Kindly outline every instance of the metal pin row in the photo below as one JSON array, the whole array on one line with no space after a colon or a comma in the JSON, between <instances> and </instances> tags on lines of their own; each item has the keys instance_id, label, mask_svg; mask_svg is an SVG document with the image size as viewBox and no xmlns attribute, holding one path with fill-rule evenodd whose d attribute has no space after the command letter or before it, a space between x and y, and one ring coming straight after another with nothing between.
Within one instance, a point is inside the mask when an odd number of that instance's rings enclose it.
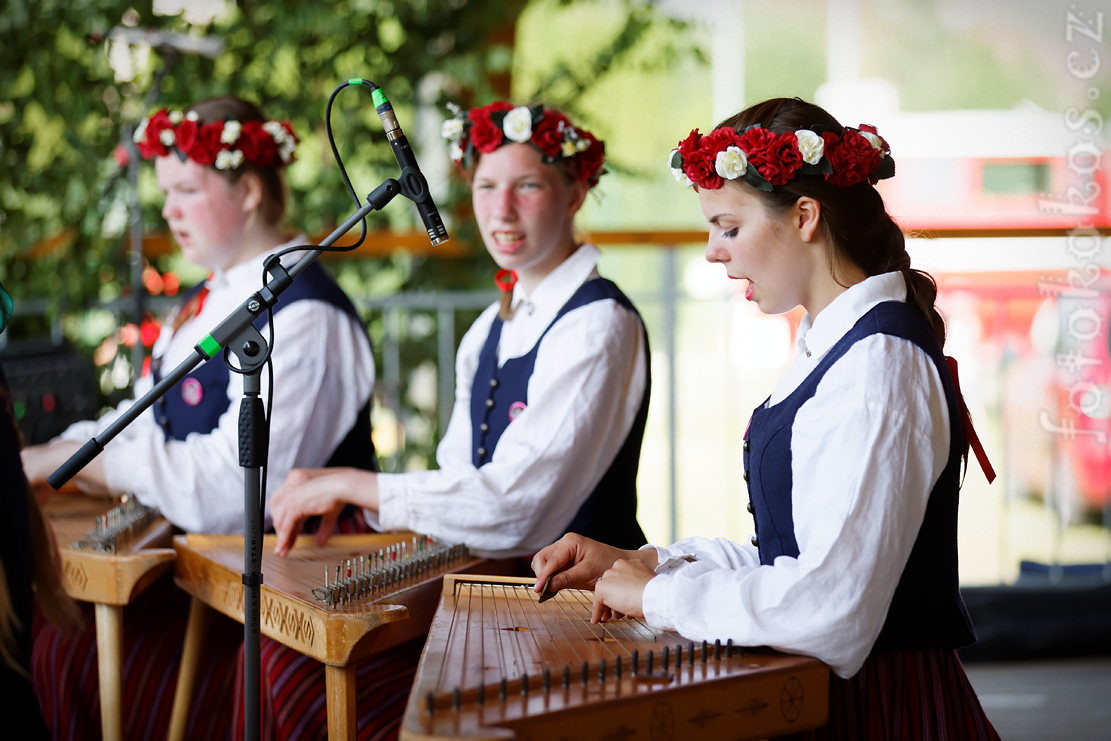
<instances>
[{"instance_id":1,"label":"metal pin row","mask_svg":"<svg viewBox=\"0 0 1111 741\"><path fill-rule=\"evenodd\" d=\"M658 665L656 653L650 650L645 656L642 668L640 651L633 649L626 665L620 655L610 664L602 658L593 671L587 661L583 661L575 672L570 665L563 666L559 681L563 690L569 689L576 675L581 686L588 685L591 675L596 676L599 682L604 683L610 673L614 679L620 680L627 669L632 678L649 678L670 679L669 669L673 666L676 671L681 670L685 658L687 666L693 666L696 660L704 664L712 660L719 661L723 658L730 658L741 653L730 638L725 645L718 639L712 645L704 640L699 648L691 641L685 647L676 643L673 654L670 646L664 646L660 654ZM544 695L552 691L552 676L550 668L545 668L541 674L540 687ZM461 708L463 691L459 686L451 691L451 709L457 711ZM509 695L509 681L504 677L498 681L498 699L505 702ZM527 697L530 691L530 676L525 672L518 680L520 695ZM425 698L425 710L430 715L435 712L437 699L433 692L428 692ZM486 702L486 685L480 682L475 691L475 701L480 707Z\"/></svg>"},{"instance_id":2,"label":"metal pin row","mask_svg":"<svg viewBox=\"0 0 1111 741\"><path fill-rule=\"evenodd\" d=\"M403 541L368 554L346 559L333 567L325 565L323 586L312 590L313 597L330 607L345 604L393 587L407 580L444 567L468 556L467 548L462 544L449 545L425 536L418 536L409 541Z\"/></svg>"},{"instance_id":3,"label":"metal pin row","mask_svg":"<svg viewBox=\"0 0 1111 741\"><path fill-rule=\"evenodd\" d=\"M106 553L115 553L127 536L143 526L159 515L157 508L145 506L133 497L125 496L117 506L111 508L95 518L92 529L86 532L82 538L73 543L71 547Z\"/></svg>"}]
</instances>

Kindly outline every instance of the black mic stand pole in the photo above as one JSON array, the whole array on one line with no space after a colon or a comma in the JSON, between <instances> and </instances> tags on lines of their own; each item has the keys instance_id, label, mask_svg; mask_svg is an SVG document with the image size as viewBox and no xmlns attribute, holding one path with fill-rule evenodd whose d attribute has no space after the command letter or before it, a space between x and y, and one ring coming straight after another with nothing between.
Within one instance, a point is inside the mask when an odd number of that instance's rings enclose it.
<instances>
[{"instance_id":1,"label":"black mic stand pole","mask_svg":"<svg viewBox=\"0 0 1111 741\"><path fill-rule=\"evenodd\" d=\"M198 365L209 360L223 349L239 361L239 367L228 366L243 375L244 397L241 402L239 421L239 462L244 471L244 656L244 739L255 741L259 738L260 665L259 644L260 639L262 532L265 493L261 486L261 469L265 465L269 436L261 396L261 369L268 355L266 341L252 323L276 303L278 295L325 250L313 248L287 271L277 259L267 263L267 271L276 275L261 290L253 294L198 343L193 354L177 366L98 435L91 439L47 478L56 491L102 451L104 446ZM398 181L392 178L385 181L368 196L367 202L320 243L319 248L328 247L374 210L380 210L401 191Z\"/></svg>"}]
</instances>

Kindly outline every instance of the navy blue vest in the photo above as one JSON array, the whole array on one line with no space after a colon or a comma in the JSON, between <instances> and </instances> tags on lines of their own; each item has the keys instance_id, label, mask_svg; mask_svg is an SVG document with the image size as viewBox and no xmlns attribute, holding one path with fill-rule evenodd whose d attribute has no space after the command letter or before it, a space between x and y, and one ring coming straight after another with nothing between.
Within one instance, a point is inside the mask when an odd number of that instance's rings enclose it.
<instances>
[{"instance_id":1,"label":"navy blue vest","mask_svg":"<svg viewBox=\"0 0 1111 741\"><path fill-rule=\"evenodd\" d=\"M491 460L499 439L512 420L528 403L528 386L540 345L548 332L568 312L598 300L613 299L640 317L634 306L615 284L604 278L595 278L583 284L564 305L527 354L509 359L499 368L497 362L497 350L503 323L500 317L495 317L485 344L480 354L471 392L472 459L475 466L480 467ZM563 532L574 532L620 548L638 548L647 541L636 519L636 478L651 389L650 369L642 399L629 435L601 480ZM646 364L649 359L645 338ZM567 465L575 465L575 461L567 461Z\"/></svg>"},{"instance_id":2,"label":"navy blue vest","mask_svg":"<svg viewBox=\"0 0 1111 741\"><path fill-rule=\"evenodd\" d=\"M229 371L222 357L215 357L195 368L165 394L153 407L156 418L163 429L167 440L183 440L192 432L207 433L215 429L221 416L228 410L231 401L228 395ZM273 309L275 314L299 300L312 299L324 301L359 321L358 313L351 301L319 263L312 263L281 294ZM376 457L371 439L370 414L370 398L358 414L355 424L333 453L326 465L355 467L367 470L377 470ZM269 321L264 313L253 322L261 332ZM152 364L153 379L156 384L160 377L157 364ZM197 286L187 294L186 299L201 287ZM280 342L282 338L276 337L274 342Z\"/></svg>"},{"instance_id":3,"label":"navy blue vest","mask_svg":"<svg viewBox=\"0 0 1111 741\"><path fill-rule=\"evenodd\" d=\"M799 549L795 538L791 498L792 484L791 429L797 411L813 394L827 371L856 342L868 336L881 333L906 339L924 350L934 363L943 382L950 418L951 440L948 462L929 497L922 525L898 584L875 648L961 647L974 641L971 625L958 585L956 529L959 482L964 436L958 399L942 351L917 310L906 303L893 301L879 304L859 319L855 326L828 351L808 377L786 398L774 406L762 405L754 412L744 442L744 467L756 529L755 539L762 565L772 564L777 556L798 557Z\"/></svg>"}]
</instances>

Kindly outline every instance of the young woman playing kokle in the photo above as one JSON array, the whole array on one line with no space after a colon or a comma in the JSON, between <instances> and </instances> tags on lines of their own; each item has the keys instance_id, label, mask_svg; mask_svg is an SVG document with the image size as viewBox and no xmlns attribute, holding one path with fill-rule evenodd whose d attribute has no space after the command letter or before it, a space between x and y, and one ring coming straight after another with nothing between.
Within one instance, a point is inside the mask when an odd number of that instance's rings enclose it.
<instances>
[{"instance_id":1,"label":"young woman playing kokle","mask_svg":"<svg viewBox=\"0 0 1111 741\"><path fill-rule=\"evenodd\" d=\"M957 657L956 649L973 641L972 627L958 589L956 529L959 484L971 427L942 349L945 325L934 307L936 289L931 277L912 268L901 231L887 213L874 183L895 173L888 145L873 127L845 128L821 108L797 99L774 99L749 107L704 135L695 130L672 153L671 166L679 181L694 188L710 230L705 258L722 265L730 278L746 281L744 295L766 313L782 313L801 305L807 310L798 332L798 354L769 397L752 415L743 444L743 472L756 529L750 543L691 537L667 547L619 550L570 534L534 556L537 588L593 587L595 621L629 614L696 640L720 640L816 656L832 668L829 726L809 735L824 738L996 738Z\"/></svg>"},{"instance_id":2,"label":"young woman playing kokle","mask_svg":"<svg viewBox=\"0 0 1111 741\"><path fill-rule=\"evenodd\" d=\"M140 156L153 161L158 185L165 197L161 215L186 259L211 271L163 325L153 348L151 371L135 382L138 397L195 352L196 345L262 284L264 262L272 254L308 241L284 227L287 198L283 169L293 160L297 140L288 123L268 119L255 104L230 96L199 101L182 111L157 110L135 132ZM370 431L369 405L374 382L374 365L369 338L353 304L318 261L298 275L273 309L273 387L267 462L268 489L273 491L293 466L376 466ZM243 383L218 357L197 367L115 437L74 480L88 492L132 495L184 531L242 534L244 525L243 470L239 464L239 412ZM166 735L190 599L168 577L158 582L124 609L123 659L124 735L130 738L160 738ZM44 624L36 624L33 659L35 689L54 738L99 737L100 727L95 628L90 618L83 631L70 635ZM221 617L206 634L209 660L201 663L187 736L201 738L224 737L241 723L242 703L235 686L243 628ZM30 483L37 484L131 405L130 400L98 419L75 423L54 441L22 451ZM343 528L366 530L356 510L344 519ZM262 373L263 399L269 395L269 374ZM266 336L268 317L255 322Z\"/></svg>"},{"instance_id":3,"label":"young woman playing kokle","mask_svg":"<svg viewBox=\"0 0 1111 741\"><path fill-rule=\"evenodd\" d=\"M500 102L458 113L444 125L454 158L471 184L473 209L485 246L498 268L496 279L504 299L488 307L463 336L456 358L456 397L449 426L437 450L437 470L390 474L344 469L294 470L268 503L278 537L277 554L286 555L307 516L322 515L321 541L325 541L329 522L349 504L359 505L370 524L383 530L411 530L467 546L475 553L493 556L526 556L573 528L623 547L637 547L646 541L636 520L636 474L650 391L647 336L637 311L619 289L597 273L598 249L575 239L574 218L603 171L603 143L562 114L542 106L518 106ZM261 650L267 726L276 738L321 736L326 728L322 665L264 637ZM423 641L417 640L367 660L357 669L358 738L386 737L399 726Z\"/></svg>"},{"instance_id":4,"label":"young woman playing kokle","mask_svg":"<svg viewBox=\"0 0 1111 741\"><path fill-rule=\"evenodd\" d=\"M636 474L650 391L647 337L637 310L613 283L598 276L598 248L577 241L573 220L603 171L603 143L557 111L499 102L457 114L443 126L455 160L470 182L474 214L486 248L497 267L504 300L487 307L463 337L456 358L456 395L450 422L437 451L437 470L388 474L343 470L294 470L270 503L281 554L287 552L305 517L321 514L326 521L348 503L356 503L382 530L411 530L466 544L473 552L496 557L530 555L565 532L576 530L621 547L637 547L645 541L636 519Z\"/></svg>"}]
</instances>

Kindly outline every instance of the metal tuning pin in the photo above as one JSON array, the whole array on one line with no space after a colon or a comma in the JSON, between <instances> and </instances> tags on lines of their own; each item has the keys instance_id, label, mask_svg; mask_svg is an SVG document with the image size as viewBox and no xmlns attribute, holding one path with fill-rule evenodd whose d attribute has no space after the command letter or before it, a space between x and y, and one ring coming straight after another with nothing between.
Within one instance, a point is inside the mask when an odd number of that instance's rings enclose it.
<instances>
[{"instance_id":1,"label":"metal tuning pin","mask_svg":"<svg viewBox=\"0 0 1111 741\"><path fill-rule=\"evenodd\" d=\"M398 542L372 552L345 559L335 566L335 578L329 583L329 570L326 566L323 586L312 590L313 597L330 607L374 596L378 593L442 568L470 556L466 547L460 544L449 545L427 536L416 536L408 540Z\"/></svg>"}]
</instances>

